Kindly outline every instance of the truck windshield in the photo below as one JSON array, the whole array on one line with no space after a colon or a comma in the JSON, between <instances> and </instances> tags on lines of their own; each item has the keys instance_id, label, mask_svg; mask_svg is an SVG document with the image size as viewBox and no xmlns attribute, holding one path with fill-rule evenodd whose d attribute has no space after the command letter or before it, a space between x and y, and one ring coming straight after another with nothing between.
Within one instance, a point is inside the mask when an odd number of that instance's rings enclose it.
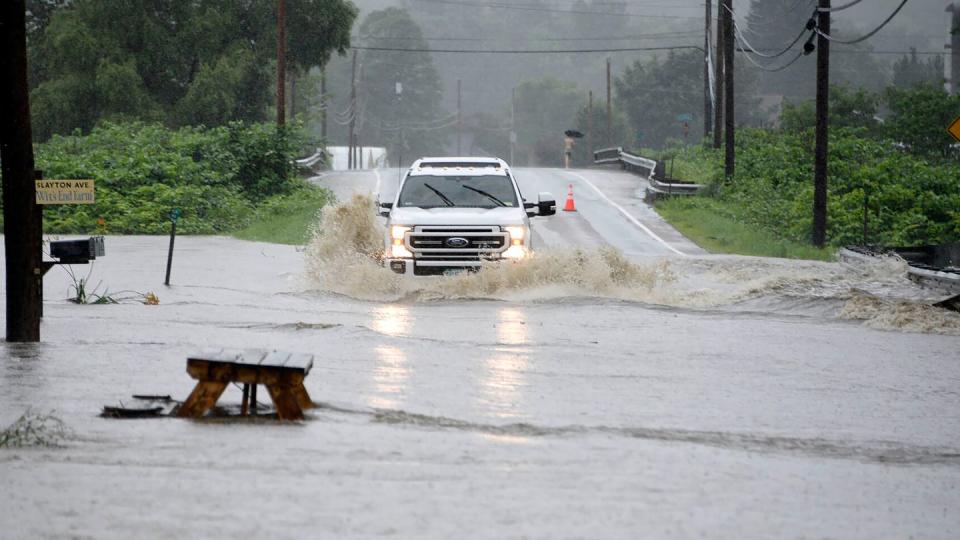
<instances>
[{"instance_id":1,"label":"truck windshield","mask_svg":"<svg viewBox=\"0 0 960 540\"><path fill-rule=\"evenodd\" d=\"M400 194L398 205L402 207L436 208L441 207L472 207L479 208L518 207L517 197L511 179L503 175L479 175L477 176L412 176L407 178Z\"/></svg>"}]
</instances>

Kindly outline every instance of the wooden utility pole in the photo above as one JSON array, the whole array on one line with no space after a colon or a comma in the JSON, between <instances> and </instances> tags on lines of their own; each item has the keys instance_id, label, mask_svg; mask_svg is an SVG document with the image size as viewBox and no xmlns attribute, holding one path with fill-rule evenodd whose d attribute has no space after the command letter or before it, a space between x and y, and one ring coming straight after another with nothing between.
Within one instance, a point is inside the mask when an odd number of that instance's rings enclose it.
<instances>
[{"instance_id":1,"label":"wooden utility pole","mask_svg":"<svg viewBox=\"0 0 960 540\"><path fill-rule=\"evenodd\" d=\"M330 105L327 94L327 76L326 67L324 67L321 76L321 94L322 116L321 137L325 146L327 144L328 126L328 112Z\"/></svg>"},{"instance_id":2,"label":"wooden utility pole","mask_svg":"<svg viewBox=\"0 0 960 540\"><path fill-rule=\"evenodd\" d=\"M348 169L354 169L354 159L355 123L357 114L356 83L357 51L355 48L352 55L351 81L350 118L348 133Z\"/></svg>"},{"instance_id":3,"label":"wooden utility pole","mask_svg":"<svg viewBox=\"0 0 960 540\"><path fill-rule=\"evenodd\" d=\"M955 95L960 95L960 4L952 3L947 7L946 11L952 13L951 28L951 44L948 46L951 52L950 57L951 72L950 85L950 92Z\"/></svg>"},{"instance_id":4,"label":"wooden utility pole","mask_svg":"<svg viewBox=\"0 0 960 540\"><path fill-rule=\"evenodd\" d=\"M721 0L718 3L718 20L716 33L715 62L716 67L715 71L714 90L715 105L714 112L713 149L720 149L722 143L723 133L722 127L723 123L724 97L724 90L723 86L725 77L725 62L724 31L725 23L724 10Z\"/></svg>"},{"instance_id":5,"label":"wooden utility pole","mask_svg":"<svg viewBox=\"0 0 960 540\"><path fill-rule=\"evenodd\" d=\"M595 152L593 133L593 93L591 89L588 95L587 127L587 147L589 154L589 160L592 164L594 157L594 150Z\"/></svg>"},{"instance_id":6,"label":"wooden utility pole","mask_svg":"<svg viewBox=\"0 0 960 540\"><path fill-rule=\"evenodd\" d=\"M41 294L42 281L41 258L41 215L35 202L34 162L27 76L27 59L24 0L8 0L0 3L0 80L5 81L0 87L0 158L2 162L2 174L6 285L6 340L12 342L38 342L40 338Z\"/></svg>"},{"instance_id":7,"label":"wooden utility pole","mask_svg":"<svg viewBox=\"0 0 960 540\"><path fill-rule=\"evenodd\" d=\"M457 81L457 155L460 156L462 155L461 143L462 133L462 126L461 121L462 121L461 98L461 81L459 78Z\"/></svg>"},{"instance_id":8,"label":"wooden utility pole","mask_svg":"<svg viewBox=\"0 0 960 540\"><path fill-rule=\"evenodd\" d=\"M733 0L722 0L722 10L724 14L724 102L725 108L724 116L725 136L725 175L728 179L732 178L735 172L735 121L734 52L735 45L732 8L733 8Z\"/></svg>"},{"instance_id":9,"label":"wooden utility pole","mask_svg":"<svg viewBox=\"0 0 960 540\"><path fill-rule=\"evenodd\" d=\"M515 166L515 149L516 143L515 120L516 98L516 87L513 87L511 95L511 119L509 140L510 164L511 167Z\"/></svg>"},{"instance_id":10,"label":"wooden utility pole","mask_svg":"<svg viewBox=\"0 0 960 540\"><path fill-rule=\"evenodd\" d=\"M831 33L831 0L819 0L818 22L816 102L815 163L812 240L814 245L821 248L825 245L827 221L827 189L829 98L829 66L830 40L823 36Z\"/></svg>"},{"instance_id":11,"label":"wooden utility pole","mask_svg":"<svg viewBox=\"0 0 960 540\"><path fill-rule=\"evenodd\" d=\"M606 143L607 147L612 146L612 103L611 80L611 62L610 58L607 58L606 65Z\"/></svg>"},{"instance_id":12,"label":"wooden utility pole","mask_svg":"<svg viewBox=\"0 0 960 540\"><path fill-rule=\"evenodd\" d=\"M705 0L705 23L704 46L704 138L708 138L712 130L712 116L713 112L711 100L710 72L711 62L711 53L710 55L711 43L710 39L712 22L712 4L711 0Z\"/></svg>"},{"instance_id":13,"label":"wooden utility pole","mask_svg":"<svg viewBox=\"0 0 960 540\"><path fill-rule=\"evenodd\" d=\"M285 126L286 108L285 86L286 84L286 63L285 54L286 50L285 29L285 0L277 0L277 75L276 100L277 118L276 122L278 127Z\"/></svg>"}]
</instances>

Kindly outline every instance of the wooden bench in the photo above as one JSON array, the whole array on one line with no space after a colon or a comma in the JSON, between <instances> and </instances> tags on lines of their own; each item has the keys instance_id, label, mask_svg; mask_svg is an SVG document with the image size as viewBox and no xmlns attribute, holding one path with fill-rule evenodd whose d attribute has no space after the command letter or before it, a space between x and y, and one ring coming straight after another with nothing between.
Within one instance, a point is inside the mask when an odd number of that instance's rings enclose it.
<instances>
[{"instance_id":1,"label":"wooden bench","mask_svg":"<svg viewBox=\"0 0 960 540\"><path fill-rule=\"evenodd\" d=\"M315 406L302 383L312 367L313 355L254 349L208 349L187 358L186 372L199 382L177 413L180 417L201 418L212 408L230 383L243 383L242 415L246 416L251 408L255 415L257 385L265 385L275 406L278 418L282 420L297 420L303 418L303 410ZM253 406L248 409L248 399Z\"/></svg>"}]
</instances>

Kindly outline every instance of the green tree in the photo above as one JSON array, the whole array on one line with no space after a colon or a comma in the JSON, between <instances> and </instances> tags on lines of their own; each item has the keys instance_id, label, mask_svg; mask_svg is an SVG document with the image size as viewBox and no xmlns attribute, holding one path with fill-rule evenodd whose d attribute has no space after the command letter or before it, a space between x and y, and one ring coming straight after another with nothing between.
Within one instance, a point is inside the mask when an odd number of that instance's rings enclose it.
<instances>
[{"instance_id":1,"label":"green tree","mask_svg":"<svg viewBox=\"0 0 960 540\"><path fill-rule=\"evenodd\" d=\"M578 140L574 148L573 161L576 166L587 166L592 163L593 158L590 154L589 143L590 117L588 104L584 103L577 112L575 122L576 129L586 136L582 139ZM611 116L611 139L610 146L621 146L628 149L643 142L637 140L636 134L631 135L626 117L619 109L613 108ZM605 148L609 145L606 140L606 126L607 118L605 106L595 101L592 114L592 136L594 150Z\"/></svg>"},{"instance_id":2,"label":"green tree","mask_svg":"<svg viewBox=\"0 0 960 540\"><path fill-rule=\"evenodd\" d=\"M257 120L265 118L271 102L275 52L275 18L273 2L237 2L229 0L199 0L188 2L172 2L161 0L124 0L122 5L110 0L77 0L70 2L33 0L36 11L31 49L35 136L42 141L55 133L89 130L101 119L134 117L147 120L162 119L175 126L200 122L217 125L234 120ZM288 0L288 58L293 72L324 64L334 50L343 53L349 45L349 31L357 9L347 0Z\"/></svg>"},{"instance_id":3,"label":"green tree","mask_svg":"<svg viewBox=\"0 0 960 540\"><path fill-rule=\"evenodd\" d=\"M564 135L564 131L574 128L577 112L586 97L573 83L563 82L553 78L547 78L522 82L516 89L516 108L515 121L517 136L518 152L517 161L541 165L559 166L562 162Z\"/></svg>"},{"instance_id":4,"label":"green tree","mask_svg":"<svg viewBox=\"0 0 960 540\"><path fill-rule=\"evenodd\" d=\"M356 104L349 106L347 115L356 117L365 144L375 143L398 150L405 161L437 153L447 140L452 117L441 108L442 86L430 54L422 52L410 53L394 51L368 51L358 56L358 98ZM372 40L382 47L423 49L428 47L421 30L406 10L394 8L370 12L358 29L359 38L367 41Z\"/></svg>"},{"instance_id":5,"label":"green tree","mask_svg":"<svg viewBox=\"0 0 960 540\"><path fill-rule=\"evenodd\" d=\"M861 88L853 90L844 85L833 85L830 92L829 109L829 123L833 127L875 128L877 124L876 116L880 99L878 95ZM815 100L806 100L794 105L789 101L784 101L781 122L781 126L787 131L801 131L814 128L816 124Z\"/></svg>"},{"instance_id":6,"label":"green tree","mask_svg":"<svg viewBox=\"0 0 960 540\"><path fill-rule=\"evenodd\" d=\"M927 84L908 89L888 88L884 96L891 113L884 126L885 135L895 141L907 145L913 153L944 157L950 156L954 141L946 131L946 127L954 120L960 111L960 96L947 93L942 87Z\"/></svg>"},{"instance_id":7,"label":"green tree","mask_svg":"<svg viewBox=\"0 0 960 540\"><path fill-rule=\"evenodd\" d=\"M794 0L751 0L747 23L741 30L749 45L765 54L778 53L791 44L798 35L804 32L804 38L794 45L793 50L776 59L753 57L758 64L774 69L784 65L799 51L808 32L804 30L806 22L814 15L816 7L813 3ZM879 92L887 83L887 75L883 67L869 55L870 46L866 44L844 47L843 54L831 54L831 81L840 84L846 84L854 88L863 87ZM801 58L788 68L780 71L758 71L758 90L761 94L782 95L793 100L801 100L815 96L816 74L816 63L815 54ZM835 20L832 33L841 36L847 31L839 21ZM738 62L745 62L741 57Z\"/></svg>"},{"instance_id":8,"label":"green tree","mask_svg":"<svg viewBox=\"0 0 960 540\"><path fill-rule=\"evenodd\" d=\"M944 71L945 67L943 58L938 54L924 61L919 59L915 48L911 48L910 54L902 57L893 64L893 85L900 88L908 88L920 85L942 85L944 81Z\"/></svg>"},{"instance_id":9,"label":"green tree","mask_svg":"<svg viewBox=\"0 0 960 540\"><path fill-rule=\"evenodd\" d=\"M693 52L672 53L662 60L655 58L645 63L638 61L626 69L622 76L615 80L617 101L628 117L634 130L642 133L641 145L659 148L670 138L683 138L683 123L687 122L692 138L703 132L703 53ZM755 75L740 62L737 69L737 86L736 99L737 123L741 125L759 123L759 105L755 92Z\"/></svg>"}]
</instances>

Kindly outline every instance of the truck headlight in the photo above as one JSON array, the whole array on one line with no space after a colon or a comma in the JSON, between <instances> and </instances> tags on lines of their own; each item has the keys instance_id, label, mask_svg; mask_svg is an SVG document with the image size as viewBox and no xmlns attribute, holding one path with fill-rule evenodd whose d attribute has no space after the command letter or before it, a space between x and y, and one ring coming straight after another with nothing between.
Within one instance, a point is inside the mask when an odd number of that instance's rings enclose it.
<instances>
[{"instance_id":1,"label":"truck headlight","mask_svg":"<svg viewBox=\"0 0 960 540\"><path fill-rule=\"evenodd\" d=\"M404 241L406 233L411 230L411 227L405 226L391 226L391 256L395 258L410 258L414 255L404 246Z\"/></svg>"},{"instance_id":2,"label":"truck headlight","mask_svg":"<svg viewBox=\"0 0 960 540\"><path fill-rule=\"evenodd\" d=\"M506 259L522 259L527 256L527 250L523 246L518 244L515 244L502 253L502 257Z\"/></svg>"},{"instance_id":3,"label":"truck headlight","mask_svg":"<svg viewBox=\"0 0 960 540\"><path fill-rule=\"evenodd\" d=\"M526 227L522 226L509 226L504 228L510 236L512 246L522 246L526 233Z\"/></svg>"}]
</instances>

